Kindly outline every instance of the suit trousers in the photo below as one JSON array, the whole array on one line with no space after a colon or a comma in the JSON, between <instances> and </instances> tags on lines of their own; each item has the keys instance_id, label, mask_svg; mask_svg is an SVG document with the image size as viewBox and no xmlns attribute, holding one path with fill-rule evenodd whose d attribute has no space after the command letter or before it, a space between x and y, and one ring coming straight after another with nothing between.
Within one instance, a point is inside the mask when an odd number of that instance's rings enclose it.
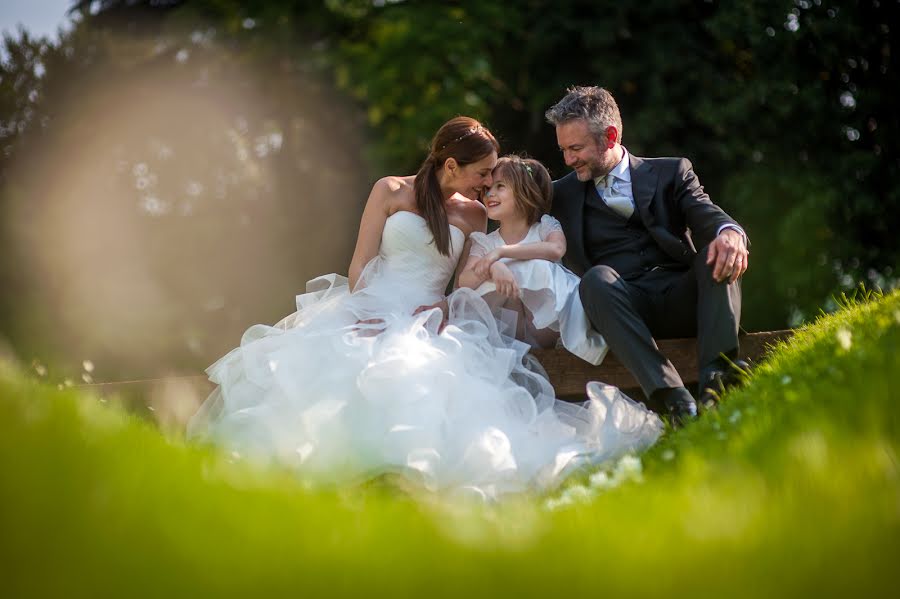
<instances>
[{"instance_id":1,"label":"suit trousers","mask_svg":"<svg viewBox=\"0 0 900 599\"><path fill-rule=\"evenodd\" d=\"M698 363L701 369L701 385L703 380L703 370L710 368L722 353L732 359L737 356L741 300L740 279L734 283L716 282L712 277L712 266L706 264L707 247L695 256L690 267L685 271L658 269L645 272L635 278L624 279L615 269L605 265L594 266L585 273L580 284L580 296L591 325L606 339L610 349L637 379L647 397L658 389L684 387L682 380L672 364L659 350L654 338L698 337Z\"/></svg>"}]
</instances>

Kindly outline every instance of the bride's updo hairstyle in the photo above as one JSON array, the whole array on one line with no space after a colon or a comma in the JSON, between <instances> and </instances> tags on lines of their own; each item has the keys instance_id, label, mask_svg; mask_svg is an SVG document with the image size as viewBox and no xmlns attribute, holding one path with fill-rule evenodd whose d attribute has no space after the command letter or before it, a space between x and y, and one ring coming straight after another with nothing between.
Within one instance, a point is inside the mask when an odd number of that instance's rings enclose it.
<instances>
[{"instance_id":1,"label":"bride's updo hairstyle","mask_svg":"<svg viewBox=\"0 0 900 599\"><path fill-rule=\"evenodd\" d=\"M542 216L550 211L553 195L552 180L548 171L539 161L512 155L500 157L493 171L494 180L502 179L511 189L517 206L525 217L529 225L538 222Z\"/></svg>"},{"instance_id":2,"label":"bride's updo hairstyle","mask_svg":"<svg viewBox=\"0 0 900 599\"><path fill-rule=\"evenodd\" d=\"M441 126L432 140L429 154L416 174L414 185L417 210L426 221L433 236L435 245L441 254L450 256L450 238L449 223L443 196L436 173L448 158L454 158L459 165L463 166L479 161L493 152L499 152L499 145L492 133L474 118L461 116L452 119Z\"/></svg>"}]
</instances>

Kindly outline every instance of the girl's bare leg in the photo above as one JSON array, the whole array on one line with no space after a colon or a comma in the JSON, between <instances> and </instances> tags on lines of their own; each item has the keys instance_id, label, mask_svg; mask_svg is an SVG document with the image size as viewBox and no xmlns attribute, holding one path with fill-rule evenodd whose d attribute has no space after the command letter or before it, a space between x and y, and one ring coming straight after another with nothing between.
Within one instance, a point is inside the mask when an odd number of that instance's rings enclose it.
<instances>
[{"instance_id":1,"label":"girl's bare leg","mask_svg":"<svg viewBox=\"0 0 900 599\"><path fill-rule=\"evenodd\" d=\"M549 349L555 347L559 338L560 333L551 329L538 329L534 327L532 314L523 304L525 331L525 335L524 339L533 347L540 349Z\"/></svg>"},{"instance_id":2,"label":"girl's bare leg","mask_svg":"<svg viewBox=\"0 0 900 599\"><path fill-rule=\"evenodd\" d=\"M525 340L526 327L525 322L526 316L524 304L519 298L510 298L493 292L484 295L483 298L491 308L493 312L497 315L501 309L512 314L515 318L515 337L520 340ZM505 314L503 320L507 322L504 318L509 314Z\"/></svg>"},{"instance_id":3,"label":"girl's bare leg","mask_svg":"<svg viewBox=\"0 0 900 599\"><path fill-rule=\"evenodd\" d=\"M536 329L532 326L529 334L530 336L529 342L533 347L541 349L550 349L555 347L559 339L560 333L551 329Z\"/></svg>"},{"instance_id":4,"label":"girl's bare leg","mask_svg":"<svg viewBox=\"0 0 900 599\"><path fill-rule=\"evenodd\" d=\"M501 308L513 312L516 316L516 338L527 343L533 347L541 349L555 348L560 333L549 329L536 329L533 324L533 317L520 298L507 298L495 293L484 295L484 298L492 308Z\"/></svg>"}]
</instances>

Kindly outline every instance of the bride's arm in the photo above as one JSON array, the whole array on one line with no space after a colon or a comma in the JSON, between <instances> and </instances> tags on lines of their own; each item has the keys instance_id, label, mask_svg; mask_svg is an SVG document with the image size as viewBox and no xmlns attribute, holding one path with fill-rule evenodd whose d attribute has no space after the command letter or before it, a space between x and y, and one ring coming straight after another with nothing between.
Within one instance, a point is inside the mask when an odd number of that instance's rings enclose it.
<instances>
[{"instance_id":1,"label":"bride's arm","mask_svg":"<svg viewBox=\"0 0 900 599\"><path fill-rule=\"evenodd\" d=\"M487 229L487 216L485 208L479 203L471 203L466 206L471 207L468 213L468 223L471 227L471 231L467 232L466 240L457 267L455 282L455 287L476 288L489 277L481 277L474 272L473 267L479 260L484 253L483 248L479 245L477 249L477 255L472 255L473 244L472 233L479 233L484 234Z\"/></svg>"},{"instance_id":2,"label":"bride's arm","mask_svg":"<svg viewBox=\"0 0 900 599\"><path fill-rule=\"evenodd\" d=\"M389 215L390 201L391 195L398 190L397 182L390 177L385 177L376 182L371 191L362 216L355 248L348 272L350 290L354 289L364 268L378 253L385 222Z\"/></svg>"}]
</instances>

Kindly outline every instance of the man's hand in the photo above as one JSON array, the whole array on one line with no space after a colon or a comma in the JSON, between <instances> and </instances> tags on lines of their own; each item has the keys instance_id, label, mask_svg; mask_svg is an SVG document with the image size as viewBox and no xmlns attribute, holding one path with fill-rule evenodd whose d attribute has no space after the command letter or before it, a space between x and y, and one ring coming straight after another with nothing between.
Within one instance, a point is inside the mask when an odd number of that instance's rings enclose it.
<instances>
[{"instance_id":1,"label":"man's hand","mask_svg":"<svg viewBox=\"0 0 900 599\"><path fill-rule=\"evenodd\" d=\"M505 264L501 262L494 262L490 269L492 280L495 284L498 293L503 296L510 298L518 297L519 289L517 285L513 274Z\"/></svg>"},{"instance_id":2,"label":"man's hand","mask_svg":"<svg viewBox=\"0 0 900 599\"><path fill-rule=\"evenodd\" d=\"M733 228L727 228L722 230L709 246L706 263L714 266L712 276L718 283L726 280L730 283L734 282L747 270L749 253L746 247L744 236Z\"/></svg>"}]
</instances>

